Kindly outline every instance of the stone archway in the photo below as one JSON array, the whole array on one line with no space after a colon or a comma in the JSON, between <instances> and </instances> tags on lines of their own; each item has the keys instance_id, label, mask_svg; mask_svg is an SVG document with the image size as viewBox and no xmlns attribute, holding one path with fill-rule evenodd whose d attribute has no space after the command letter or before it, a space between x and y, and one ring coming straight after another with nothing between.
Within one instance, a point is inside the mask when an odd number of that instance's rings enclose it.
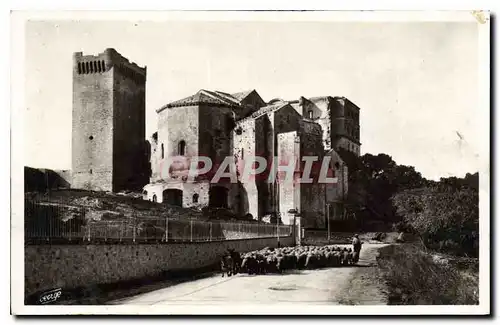
<instances>
[{"instance_id":1,"label":"stone archway","mask_svg":"<svg viewBox=\"0 0 500 325\"><path fill-rule=\"evenodd\" d=\"M176 206L182 207L183 205L183 191L178 189L167 189L163 191L163 203Z\"/></svg>"},{"instance_id":2,"label":"stone archway","mask_svg":"<svg viewBox=\"0 0 500 325\"><path fill-rule=\"evenodd\" d=\"M228 208L228 189L222 186L212 186L209 191L209 207L222 208Z\"/></svg>"}]
</instances>

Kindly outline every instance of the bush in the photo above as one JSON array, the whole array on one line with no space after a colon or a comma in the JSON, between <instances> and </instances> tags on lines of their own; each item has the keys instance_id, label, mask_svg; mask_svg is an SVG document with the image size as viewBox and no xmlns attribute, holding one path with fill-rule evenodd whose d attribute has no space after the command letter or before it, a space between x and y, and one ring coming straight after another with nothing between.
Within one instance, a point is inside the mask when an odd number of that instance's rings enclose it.
<instances>
[{"instance_id":1,"label":"bush","mask_svg":"<svg viewBox=\"0 0 500 325\"><path fill-rule=\"evenodd\" d=\"M389 288L389 304L402 305L469 305L478 304L478 274L468 274L464 275L455 267L445 264L434 263L432 256L423 251L420 246L405 244L403 245L392 245L380 249L377 261Z\"/></svg>"},{"instance_id":2,"label":"bush","mask_svg":"<svg viewBox=\"0 0 500 325\"><path fill-rule=\"evenodd\" d=\"M460 255L478 256L479 230L478 191L472 188L442 187L427 188L405 191L397 194L392 198L397 209L397 213L404 218L404 223L412 228L422 239L428 247Z\"/></svg>"},{"instance_id":3,"label":"bush","mask_svg":"<svg viewBox=\"0 0 500 325\"><path fill-rule=\"evenodd\" d=\"M400 233L402 232L405 233L414 233L414 229L410 225L405 222L401 221L402 222L394 223L392 226L392 231Z\"/></svg>"}]
</instances>

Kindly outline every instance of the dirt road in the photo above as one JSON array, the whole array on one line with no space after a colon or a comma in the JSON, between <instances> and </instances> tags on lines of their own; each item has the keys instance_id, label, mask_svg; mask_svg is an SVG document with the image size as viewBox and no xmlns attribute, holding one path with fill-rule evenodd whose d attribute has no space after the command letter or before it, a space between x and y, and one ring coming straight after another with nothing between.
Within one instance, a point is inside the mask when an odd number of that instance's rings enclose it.
<instances>
[{"instance_id":1,"label":"dirt road","mask_svg":"<svg viewBox=\"0 0 500 325\"><path fill-rule=\"evenodd\" d=\"M218 275L179 284L133 297L111 302L108 304L157 305L188 304L236 304L241 303L264 304L284 302L288 303L333 304L355 305L366 304L386 304L386 296L377 276L377 269L375 265L375 256L378 249L385 244L365 244L361 253L358 266L329 268L315 270L289 271L282 275L254 275L240 274L228 278Z\"/></svg>"}]
</instances>

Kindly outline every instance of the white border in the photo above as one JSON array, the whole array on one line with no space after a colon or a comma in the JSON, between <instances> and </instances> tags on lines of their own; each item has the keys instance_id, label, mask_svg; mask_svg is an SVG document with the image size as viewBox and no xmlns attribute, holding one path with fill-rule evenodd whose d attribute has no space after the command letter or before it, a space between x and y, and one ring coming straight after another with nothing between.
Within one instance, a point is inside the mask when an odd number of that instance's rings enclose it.
<instances>
[{"instance_id":1,"label":"white border","mask_svg":"<svg viewBox=\"0 0 500 325\"><path fill-rule=\"evenodd\" d=\"M292 21L389 21L393 22L424 21L477 21L469 11L452 12L440 11L426 12L422 11L404 12L387 11L383 12L336 11L300 12L227 12L213 11L209 13L201 11L193 12L184 11L156 12L113 12L109 11L61 12L13 12L11 24L12 29L11 114L12 137L11 156L12 201L11 230L11 272L12 312L18 315L39 314L55 315L78 314L149 314L164 315L187 314L237 314L272 315L276 314L307 315L378 315L382 314L403 315L415 315L488 314L490 310L489 251L490 246L489 201L489 139L490 57L489 53L490 27L489 12L483 13L487 19L486 23L478 24L480 36L478 47L480 68L478 113L484 118L484 126L480 131L484 138L480 159L483 166L488 167L480 174L480 237L480 306L409 306L318 306L302 304L256 305L227 305L223 306L199 305L141 306L24 306L23 183L23 133L24 91L24 23L27 19L88 20L150 20L154 21L177 20L218 21Z\"/></svg>"}]
</instances>

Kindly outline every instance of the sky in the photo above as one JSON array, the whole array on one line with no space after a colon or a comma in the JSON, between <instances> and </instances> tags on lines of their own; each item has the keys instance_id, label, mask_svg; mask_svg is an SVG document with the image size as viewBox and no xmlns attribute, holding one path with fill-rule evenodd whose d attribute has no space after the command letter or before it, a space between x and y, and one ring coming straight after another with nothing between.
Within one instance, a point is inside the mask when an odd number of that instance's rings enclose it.
<instances>
[{"instance_id":1,"label":"sky","mask_svg":"<svg viewBox=\"0 0 500 325\"><path fill-rule=\"evenodd\" d=\"M82 51L84 55L101 53L107 48L114 48L129 60L147 68L146 101L146 136L156 131L157 119L155 110L172 101L192 95L200 89L218 90L231 93L255 89L266 102L276 97L288 100L317 96L345 96L360 107L361 153L387 153L399 164L412 165L425 177L432 179L476 172L482 167L479 160L480 142L478 131L484 121L477 112L478 94L478 28L475 22L337 22L229 21L225 22L179 21L158 22L136 21L31 21L26 24L24 152L25 166L71 170L72 53Z\"/></svg>"}]
</instances>

